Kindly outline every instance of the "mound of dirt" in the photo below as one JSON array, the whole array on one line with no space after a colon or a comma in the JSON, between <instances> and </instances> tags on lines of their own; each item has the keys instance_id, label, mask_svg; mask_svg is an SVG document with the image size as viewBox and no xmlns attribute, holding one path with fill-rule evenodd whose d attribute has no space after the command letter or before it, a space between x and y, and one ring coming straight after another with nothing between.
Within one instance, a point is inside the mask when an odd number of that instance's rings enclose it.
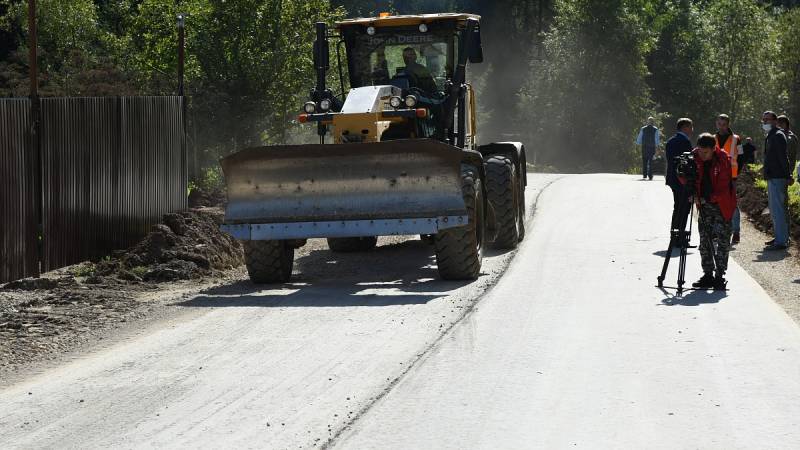
<instances>
[{"instance_id":1,"label":"mound of dirt","mask_svg":"<svg viewBox=\"0 0 800 450\"><path fill-rule=\"evenodd\" d=\"M223 216L221 209L202 208L164 215L162 224L155 225L147 236L136 245L97 262L87 262L53 271L40 278L14 281L0 288L0 381L6 372L12 372L16 367L72 350L125 323L147 316L155 306L148 302L141 302L140 298L155 292L169 292L177 286L185 286L189 283L165 285L160 282L180 280L195 280L190 283L200 285L214 281L197 279L210 275L225 278L225 270L243 265L243 251L240 244L219 229Z\"/></svg>"},{"instance_id":2,"label":"mound of dirt","mask_svg":"<svg viewBox=\"0 0 800 450\"><path fill-rule=\"evenodd\" d=\"M98 262L94 275L101 277L115 276L121 280L159 282L192 279L210 275L215 271L226 270L244 264L243 251L239 242L218 229L223 219L223 212L216 208L202 208L164 215L162 223L153 226L151 231L143 240L133 247L123 252L117 252L116 257Z\"/></svg>"}]
</instances>

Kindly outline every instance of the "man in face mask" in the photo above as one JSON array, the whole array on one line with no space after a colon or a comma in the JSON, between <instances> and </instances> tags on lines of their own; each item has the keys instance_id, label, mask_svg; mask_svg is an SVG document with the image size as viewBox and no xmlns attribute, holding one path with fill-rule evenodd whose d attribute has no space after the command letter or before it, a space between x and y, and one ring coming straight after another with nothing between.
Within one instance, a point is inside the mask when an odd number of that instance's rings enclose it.
<instances>
[{"instance_id":1,"label":"man in face mask","mask_svg":"<svg viewBox=\"0 0 800 450\"><path fill-rule=\"evenodd\" d=\"M779 128L777 122L777 115L771 111L766 111L762 117L762 127L766 134L764 156L763 176L767 182L769 207L774 233L774 239L767 242L765 250L772 251L781 251L787 249L789 240L787 214L787 192L788 182L791 175L789 164L786 135Z\"/></svg>"}]
</instances>

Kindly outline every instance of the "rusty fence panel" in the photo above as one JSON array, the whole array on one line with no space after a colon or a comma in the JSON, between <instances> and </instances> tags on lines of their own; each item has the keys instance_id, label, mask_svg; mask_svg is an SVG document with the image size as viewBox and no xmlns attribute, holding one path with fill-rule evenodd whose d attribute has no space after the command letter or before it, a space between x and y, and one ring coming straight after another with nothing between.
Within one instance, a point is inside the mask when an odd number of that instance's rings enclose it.
<instances>
[{"instance_id":1,"label":"rusty fence panel","mask_svg":"<svg viewBox=\"0 0 800 450\"><path fill-rule=\"evenodd\" d=\"M31 148L32 119L31 114L31 104L29 99L0 99L0 283L26 277L38 275L37 235L35 175L35 156Z\"/></svg>"},{"instance_id":2,"label":"rusty fence panel","mask_svg":"<svg viewBox=\"0 0 800 450\"><path fill-rule=\"evenodd\" d=\"M89 259L99 258L115 249L126 248L136 243L165 213L186 208L187 171L183 105L180 97L101 97L95 98L46 98L41 100L41 140L43 187L44 240L42 270L47 271Z\"/></svg>"}]
</instances>

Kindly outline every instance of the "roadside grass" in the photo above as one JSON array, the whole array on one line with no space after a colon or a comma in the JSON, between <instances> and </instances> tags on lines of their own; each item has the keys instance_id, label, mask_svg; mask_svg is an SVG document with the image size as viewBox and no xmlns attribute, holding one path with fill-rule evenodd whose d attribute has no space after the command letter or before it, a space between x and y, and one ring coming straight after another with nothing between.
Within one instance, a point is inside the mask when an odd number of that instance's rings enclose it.
<instances>
[{"instance_id":1,"label":"roadside grass","mask_svg":"<svg viewBox=\"0 0 800 450\"><path fill-rule=\"evenodd\" d=\"M72 274L77 277L90 277L95 275L96 269L96 265L91 262L84 262L75 266L73 270L72 269Z\"/></svg>"},{"instance_id":2,"label":"roadside grass","mask_svg":"<svg viewBox=\"0 0 800 450\"><path fill-rule=\"evenodd\" d=\"M149 269L147 267L143 266L136 266L131 269L131 272L135 275L140 278L143 278Z\"/></svg>"}]
</instances>

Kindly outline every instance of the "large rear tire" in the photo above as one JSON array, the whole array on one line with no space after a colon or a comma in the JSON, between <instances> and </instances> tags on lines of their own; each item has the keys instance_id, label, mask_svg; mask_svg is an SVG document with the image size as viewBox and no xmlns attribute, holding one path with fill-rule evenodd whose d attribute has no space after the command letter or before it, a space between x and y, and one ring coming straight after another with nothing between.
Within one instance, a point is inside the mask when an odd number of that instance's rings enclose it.
<instances>
[{"instance_id":1,"label":"large rear tire","mask_svg":"<svg viewBox=\"0 0 800 450\"><path fill-rule=\"evenodd\" d=\"M492 246L499 249L512 249L516 247L524 235L524 212L523 200L519 197L525 193L520 189L520 180L514 163L510 158L496 155L491 157L485 162L487 198L494 209L497 233Z\"/></svg>"},{"instance_id":2,"label":"large rear tire","mask_svg":"<svg viewBox=\"0 0 800 450\"><path fill-rule=\"evenodd\" d=\"M347 253L368 251L374 249L377 244L377 237L357 237L353 238L327 238L328 245L331 251Z\"/></svg>"},{"instance_id":3,"label":"large rear tire","mask_svg":"<svg viewBox=\"0 0 800 450\"><path fill-rule=\"evenodd\" d=\"M246 266L251 281L257 284L267 284L288 282L291 278L294 255L294 247L285 241L279 241L271 240L269 241L246 241L243 243Z\"/></svg>"},{"instance_id":4,"label":"large rear tire","mask_svg":"<svg viewBox=\"0 0 800 450\"><path fill-rule=\"evenodd\" d=\"M469 221L467 225L443 230L434 236L438 269L441 278L447 280L474 280L479 276L481 267L483 246L483 240L485 232L483 194L481 180L477 170L473 167L467 165L462 171L462 192L468 215Z\"/></svg>"}]
</instances>

